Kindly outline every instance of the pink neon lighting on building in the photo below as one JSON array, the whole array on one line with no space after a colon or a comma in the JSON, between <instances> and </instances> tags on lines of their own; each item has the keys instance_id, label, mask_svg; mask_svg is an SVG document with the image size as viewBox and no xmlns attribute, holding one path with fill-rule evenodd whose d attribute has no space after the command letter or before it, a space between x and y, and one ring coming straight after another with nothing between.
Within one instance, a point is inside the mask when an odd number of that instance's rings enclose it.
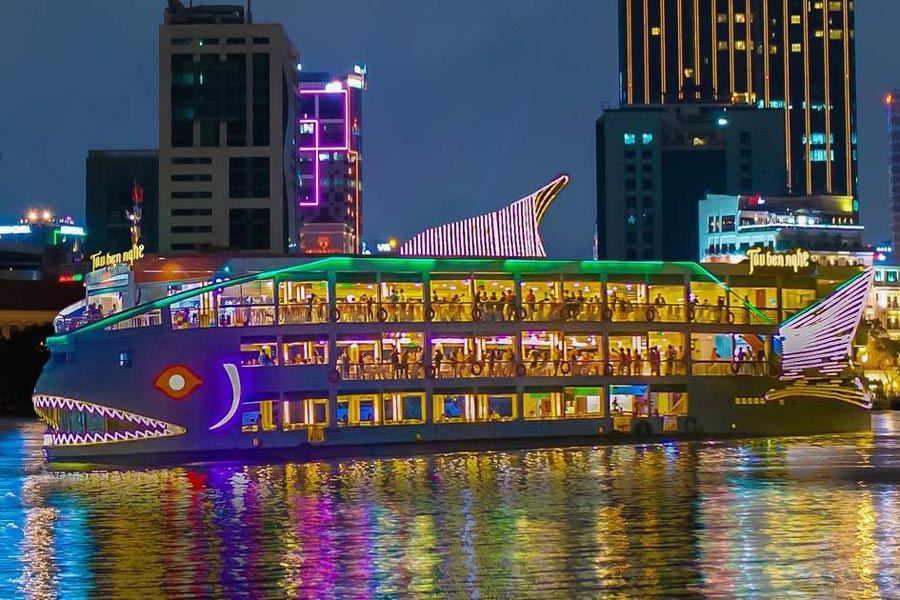
<instances>
[{"instance_id":1,"label":"pink neon lighting on building","mask_svg":"<svg viewBox=\"0 0 900 600\"><path fill-rule=\"evenodd\" d=\"M550 203L569 182L568 175L561 175L548 184L532 194L496 211L427 229L400 246L399 254L405 256L472 257L525 258L544 258L546 254L539 231L540 222Z\"/></svg>"},{"instance_id":2,"label":"pink neon lighting on building","mask_svg":"<svg viewBox=\"0 0 900 600\"><path fill-rule=\"evenodd\" d=\"M318 206L320 201L320 174L319 157L317 151L313 151L314 173L313 177L314 181L314 200L311 202L300 202L298 206ZM317 148L319 144L319 121L312 119L304 119L299 122L301 125L306 124L311 124L313 128L314 143Z\"/></svg>"},{"instance_id":3,"label":"pink neon lighting on building","mask_svg":"<svg viewBox=\"0 0 900 600\"><path fill-rule=\"evenodd\" d=\"M343 114L344 130L344 142L342 146L326 146L319 147L317 141L316 148L311 148L300 146L297 148L303 150L328 150L333 151L344 150L348 150L350 146L350 129L349 122L351 117L350 108L349 91L345 89L338 91L327 91L323 89L300 89L300 95L326 95L343 94L344 98L344 110ZM340 119L325 119L317 118L316 122L324 120L329 121L333 120L336 121ZM305 122L301 120L300 123Z\"/></svg>"},{"instance_id":4,"label":"pink neon lighting on building","mask_svg":"<svg viewBox=\"0 0 900 600\"><path fill-rule=\"evenodd\" d=\"M874 279L874 268L869 268L844 284L830 296L786 321L780 328L780 334L783 338L782 380L798 380L811 371L816 374L836 376L850 364L851 344L860 323L867 298Z\"/></svg>"}]
</instances>

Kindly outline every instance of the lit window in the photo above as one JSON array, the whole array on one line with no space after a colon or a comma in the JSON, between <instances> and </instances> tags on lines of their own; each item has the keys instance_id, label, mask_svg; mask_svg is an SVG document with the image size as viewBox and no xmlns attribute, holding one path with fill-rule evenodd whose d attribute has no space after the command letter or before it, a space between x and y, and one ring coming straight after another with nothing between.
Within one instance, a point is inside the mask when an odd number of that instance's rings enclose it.
<instances>
[{"instance_id":1,"label":"lit window","mask_svg":"<svg viewBox=\"0 0 900 600\"><path fill-rule=\"evenodd\" d=\"M700 146L705 146L707 142L704 138L700 137L694 137L693 140L693 146L697 147Z\"/></svg>"},{"instance_id":2,"label":"lit window","mask_svg":"<svg viewBox=\"0 0 900 600\"><path fill-rule=\"evenodd\" d=\"M651 30L651 35L655 36L659 36L660 34L660 27L652 27Z\"/></svg>"},{"instance_id":3,"label":"lit window","mask_svg":"<svg viewBox=\"0 0 900 600\"><path fill-rule=\"evenodd\" d=\"M746 21L746 17L744 13L739 13L735 15L735 22L738 23L745 23Z\"/></svg>"},{"instance_id":4,"label":"lit window","mask_svg":"<svg viewBox=\"0 0 900 600\"><path fill-rule=\"evenodd\" d=\"M641 138L642 140L642 144L645 145L652 143L653 139L653 134L651 133L643 133Z\"/></svg>"},{"instance_id":5,"label":"lit window","mask_svg":"<svg viewBox=\"0 0 900 600\"><path fill-rule=\"evenodd\" d=\"M837 1L830 1L829 4L829 10L832 11L841 11L842 9L841 3L839 0Z\"/></svg>"},{"instance_id":6,"label":"lit window","mask_svg":"<svg viewBox=\"0 0 900 600\"><path fill-rule=\"evenodd\" d=\"M726 51L728 48L728 42L726 41L718 41L717 46L718 50L722 51Z\"/></svg>"},{"instance_id":7,"label":"lit window","mask_svg":"<svg viewBox=\"0 0 900 600\"><path fill-rule=\"evenodd\" d=\"M125 368L132 367L132 355L131 351L123 351L119 353L119 366Z\"/></svg>"},{"instance_id":8,"label":"lit window","mask_svg":"<svg viewBox=\"0 0 900 600\"><path fill-rule=\"evenodd\" d=\"M632 133L625 133L623 137L624 143L626 145L632 145L636 144L636 134Z\"/></svg>"},{"instance_id":9,"label":"lit window","mask_svg":"<svg viewBox=\"0 0 900 600\"><path fill-rule=\"evenodd\" d=\"M823 38L824 36L824 32L821 30L816 30L814 34L815 37L818 38Z\"/></svg>"},{"instance_id":10,"label":"lit window","mask_svg":"<svg viewBox=\"0 0 900 600\"><path fill-rule=\"evenodd\" d=\"M801 23L801 19L800 15L792 15L791 18L791 24L799 25Z\"/></svg>"},{"instance_id":11,"label":"lit window","mask_svg":"<svg viewBox=\"0 0 900 600\"><path fill-rule=\"evenodd\" d=\"M791 52L794 53L799 53L803 50L800 43L792 43L791 46Z\"/></svg>"},{"instance_id":12,"label":"lit window","mask_svg":"<svg viewBox=\"0 0 900 600\"><path fill-rule=\"evenodd\" d=\"M829 35L830 39L833 40L840 40L843 38L842 34L842 30L836 29L834 30L830 30Z\"/></svg>"},{"instance_id":13,"label":"lit window","mask_svg":"<svg viewBox=\"0 0 900 600\"><path fill-rule=\"evenodd\" d=\"M718 13L717 16L717 22L720 23L727 23L728 21L727 14L723 13Z\"/></svg>"},{"instance_id":14,"label":"lit window","mask_svg":"<svg viewBox=\"0 0 900 600\"><path fill-rule=\"evenodd\" d=\"M739 40L735 42L735 49L743 51L746 50L746 42L742 40Z\"/></svg>"},{"instance_id":15,"label":"lit window","mask_svg":"<svg viewBox=\"0 0 900 600\"><path fill-rule=\"evenodd\" d=\"M694 72L692 68L688 68L684 69L684 77L688 78L692 78L694 73Z\"/></svg>"},{"instance_id":16,"label":"lit window","mask_svg":"<svg viewBox=\"0 0 900 600\"><path fill-rule=\"evenodd\" d=\"M778 53L778 49L777 45L771 44L773 45L769 45L769 53L773 55Z\"/></svg>"}]
</instances>

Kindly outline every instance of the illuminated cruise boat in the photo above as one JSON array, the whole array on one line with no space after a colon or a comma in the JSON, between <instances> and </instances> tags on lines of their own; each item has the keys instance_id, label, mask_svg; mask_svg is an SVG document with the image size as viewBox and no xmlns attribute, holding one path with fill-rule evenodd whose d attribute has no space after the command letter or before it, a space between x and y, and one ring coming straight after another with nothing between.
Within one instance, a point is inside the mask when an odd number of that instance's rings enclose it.
<instances>
[{"instance_id":1,"label":"illuminated cruise boat","mask_svg":"<svg viewBox=\"0 0 900 600\"><path fill-rule=\"evenodd\" d=\"M332 453L367 453L375 447L444 448L454 445L540 444L563 439L576 443L600 443L611 436L806 434L869 429L870 401L861 388L848 385L852 344L874 274L869 268L829 282L799 272L798 260L768 260L773 266L713 265L715 272L695 263L580 261L411 256L432 251L424 246L401 257L148 257L99 269L88 277L86 302L57 318L57 335L47 341L52 355L35 388L34 407L48 425L44 447L51 460L99 460L117 456L173 454L213 459L250 455L299 459ZM446 243L430 233L415 244ZM536 225L540 209L526 216Z\"/></svg>"}]
</instances>

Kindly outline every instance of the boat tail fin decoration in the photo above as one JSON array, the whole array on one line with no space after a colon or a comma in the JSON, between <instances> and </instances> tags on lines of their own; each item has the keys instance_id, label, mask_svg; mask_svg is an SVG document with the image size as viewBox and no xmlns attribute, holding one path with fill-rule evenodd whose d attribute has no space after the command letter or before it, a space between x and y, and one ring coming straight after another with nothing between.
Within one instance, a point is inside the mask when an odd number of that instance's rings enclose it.
<instances>
[{"instance_id":1,"label":"boat tail fin decoration","mask_svg":"<svg viewBox=\"0 0 900 600\"><path fill-rule=\"evenodd\" d=\"M868 295L874 279L874 268L868 268L840 286L834 293L785 321L780 328L783 343L782 380L796 380L811 372L825 376L837 376L850 364L851 346L862 317Z\"/></svg>"},{"instance_id":2,"label":"boat tail fin decoration","mask_svg":"<svg viewBox=\"0 0 900 600\"><path fill-rule=\"evenodd\" d=\"M547 255L539 232L540 223L548 207L569 181L568 175L560 175L539 190L499 210L427 229L400 246L399 255L406 256L519 258L542 258Z\"/></svg>"}]
</instances>

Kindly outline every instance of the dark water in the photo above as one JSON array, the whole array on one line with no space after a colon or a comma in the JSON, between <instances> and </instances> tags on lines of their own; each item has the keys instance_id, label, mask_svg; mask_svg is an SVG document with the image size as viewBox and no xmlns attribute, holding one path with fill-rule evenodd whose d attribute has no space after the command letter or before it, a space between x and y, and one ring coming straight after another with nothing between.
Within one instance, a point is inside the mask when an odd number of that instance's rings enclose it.
<instances>
[{"instance_id":1,"label":"dark water","mask_svg":"<svg viewBox=\"0 0 900 600\"><path fill-rule=\"evenodd\" d=\"M900 597L900 414L876 415L876 433L863 435L460 454L386 460L359 460L265 466L235 464L132 471L50 472L42 467L39 449L41 427L37 423L0 422L0 598L189 598L193 597L350 598L448 597L467 598L555 598L617 596L827 597L848 598Z\"/></svg>"}]
</instances>

